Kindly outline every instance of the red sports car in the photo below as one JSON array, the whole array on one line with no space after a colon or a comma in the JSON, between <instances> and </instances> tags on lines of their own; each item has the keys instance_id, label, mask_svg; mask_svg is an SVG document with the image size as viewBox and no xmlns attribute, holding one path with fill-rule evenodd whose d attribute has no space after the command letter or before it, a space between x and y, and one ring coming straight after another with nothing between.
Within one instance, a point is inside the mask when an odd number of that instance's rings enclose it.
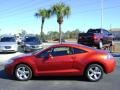
<instances>
[{"instance_id":1,"label":"red sports car","mask_svg":"<svg viewBox=\"0 0 120 90\"><path fill-rule=\"evenodd\" d=\"M86 77L89 81L96 81L100 80L103 76L104 73L110 73L114 71L116 66L116 62L112 55L106 51L94 49L86 46L75 44L57 44L59 45L54 45L40 51L31 53L16 57L10 59L5 65L5 70L7 74L15 77L19 80L24 81L28 80L32 78L32 76L81 76L81 75Z\"/></svg>"}]
</instances>

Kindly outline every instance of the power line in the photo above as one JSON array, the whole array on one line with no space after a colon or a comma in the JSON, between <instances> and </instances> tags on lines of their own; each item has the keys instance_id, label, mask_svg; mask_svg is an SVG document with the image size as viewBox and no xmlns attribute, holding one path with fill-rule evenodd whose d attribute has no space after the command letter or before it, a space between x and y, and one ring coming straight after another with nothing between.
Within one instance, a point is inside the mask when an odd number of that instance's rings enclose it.
<instances>
[{"instance_id":1,"label":"power line","mask_svg":"<svg viewBox=\"0 0 120 90\"><path fill-rule=\"evenodd\" d=\"M80 14L89 12L100 11L102 9L97 9L99 8L95 9L90 9L79 12L73 13L75 15L76 14ZM23 15L18 13L22 13L20 12L15 12L13 13L7 14L7 15L3 17L8 18L12 17L10 16L19 15ZM120 7L120 5L117 6L107 7L103 9L106 10ZM23 12L30 10L36 9L37 11L36 7L34 8L32 7L28 9L23 9L22 12L25 11ZM42 4L42 6L41 7L45 5L51 5L49 4ZM0 17L1 19L5 19L2 17ZM26 17L23 19L26 19L27 15ZM32 12L30 11L29 11L30 13ZM67 1L68 0L66 0L66 1Z\"/></svg>"},{"instance_id":2,"label":"power line","mask_svg":"<svg viewBox=\"0 0 120 90\"><path fill-rule=\"evenodd\" d=\"M91 12L100 11L101 9L99 8L95 8L97 9L90 9L79 12L75 12L74 14L81 14ZM120 5L115 6L107 7L106 7L102 9L106 10L117 8L120 8Z\"/></svg>"},{"instance_id":3,"label":"power line","mask_svg":"<svg viewBox=\"0 0 120 90\"><path fill-rule=\"evenodd\" d=\"M27 6L21 8L15 8L12 12L12 14L10 10L8 13L10 13L5 15L6 16L0 17L1 19L5 19L2 17L9 18L11 16L13 16L18 14L19 16L19 13L23 12L27 13L25 12L29 13L28 12L32 12L30 11L35 9L37 10L39 9L35 7L31 7L35 4L36 4L36 5L39 4L37 1L37 4L36 3L32 4L34 3L31 3L32 6L29 8L27 8ZM47 6L52 5L48 3L46 4L42 4L39 8L44 6L47 5ZM49 2L52 3L56 3L54 2ZM68 1L66 0L63 2ZM19 9L21 10L16 10ZM26 7L26 9L24 8ZM1 11L0 10L0 12L1 12ZM3 12L2 11L2 13L3 13ZM28 11L28 10L29 10L29 11Z\"/></svg>"}]
</instances>

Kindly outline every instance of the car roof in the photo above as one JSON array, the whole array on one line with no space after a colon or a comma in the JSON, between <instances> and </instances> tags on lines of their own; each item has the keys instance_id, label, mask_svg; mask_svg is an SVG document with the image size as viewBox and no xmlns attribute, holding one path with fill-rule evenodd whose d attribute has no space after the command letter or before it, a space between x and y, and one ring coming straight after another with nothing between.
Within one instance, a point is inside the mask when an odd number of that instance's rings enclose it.
<instances>
[{"instance_id":1,"label":"car roof","mask_svg":"<svg viewBox=\"0 0 120 90\"><path fill-rule=\"evenodd\" d=\"M63 43L61 44L56 44L49 47L49 48L53 48L59 46L65 46L77 48L87 51L92 51L97 49L93 48L80 44L67 43Z\"/></svg>"},{"instance_id":2,"label":"car roof","mask_svg":"<svg viewBox=\"0 0 120 90\"><path fill-rule=\"evenodd\" d=\"M16 37L13 35L1 35L0 38L9 37Z\"/></svg>"}]
</instances>

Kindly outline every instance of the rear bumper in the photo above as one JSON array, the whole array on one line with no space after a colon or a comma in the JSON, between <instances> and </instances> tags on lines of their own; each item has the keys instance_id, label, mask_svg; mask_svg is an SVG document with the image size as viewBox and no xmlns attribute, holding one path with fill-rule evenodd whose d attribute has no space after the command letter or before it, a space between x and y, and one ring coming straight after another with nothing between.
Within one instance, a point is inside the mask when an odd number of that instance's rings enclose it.
<instances>
[{"instance_id":1,"label":"rear bumper","mask_svg":"<svg viewBox=\"0 0 120 90\"><path fill-rule=\"evenodd\" d=\"M105 69L106 67L105 72L106 74L110 73L114 71L116 67L116 60L114 59L110 59L112 60L107 60L109 61L105 63Z\"/></svg>"}]
</instances>

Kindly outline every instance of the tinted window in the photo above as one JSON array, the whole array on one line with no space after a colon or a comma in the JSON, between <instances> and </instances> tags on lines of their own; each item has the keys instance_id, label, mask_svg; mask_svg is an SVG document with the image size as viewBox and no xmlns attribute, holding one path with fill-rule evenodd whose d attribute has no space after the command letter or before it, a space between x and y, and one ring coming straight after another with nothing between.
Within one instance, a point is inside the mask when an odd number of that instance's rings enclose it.
<instances>
[{"instance_id":1,"label":"tinted window","mask_svg":"<svg viewBox=\"0 0 120 90\"><path fill-rule=\"evenodd\" d=\"M40 40L36 37L26 37L25 40L25 42L36 42L40 43Z\"/></svg>"},{"instance_id":2,"label":"tinted window","mask_svg":"<svg viewBox=\"0 0 120 90\"><path fill-rule=\"evenodd\" d=\"M101 31L101 29L89 29L87 33L100 33Z\"/></svg>"},{"instance_id":3,"label":"tinted window","mask_svg":"<svg viewBox=\"0 0 120 90\"><path fill-rule=\"evenodd\" d=\"M15 38L13 37L5 37L1 38L0 42L15 42Z\"/></svg>"},{"instance_id":4,"label":"tinted window","mask_svg":"<svg viewBox=\"0 0 120 90\"><path fill-rule=\"evenodd\" d=\"M55 49L54 47L51 54L54 56L59 56L68 55L72 54L72 50L68 47L56 47Z\"/></svg>"},{"instance_id":5,"label":"tinted window","mask_svg":"<svg viewBox=\"0 0 120 90\"><path fill-rule=\"evenodd\" d=\"M74 48L73 49L74 54L85 53L86 51L80 49Z\"/></svg>"}]
</instances>

